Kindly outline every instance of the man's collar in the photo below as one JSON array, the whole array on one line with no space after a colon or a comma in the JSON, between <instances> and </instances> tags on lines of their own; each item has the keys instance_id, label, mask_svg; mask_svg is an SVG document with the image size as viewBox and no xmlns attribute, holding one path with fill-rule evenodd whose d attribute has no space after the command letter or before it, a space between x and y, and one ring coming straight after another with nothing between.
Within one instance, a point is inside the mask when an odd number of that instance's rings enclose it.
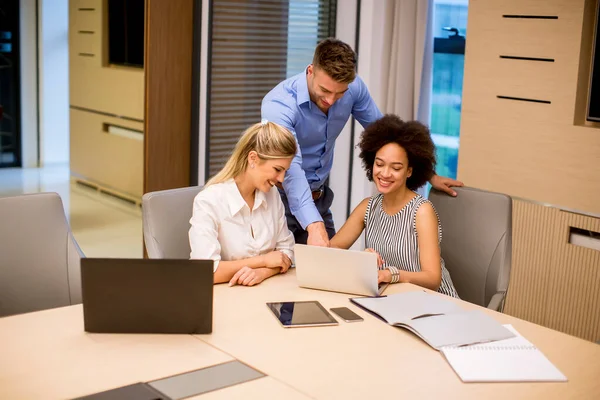
<instances>
[{"instance_id":1,"label":"man's collar","mask_svg":"<svg viewBox=\"0 0 600 400\"><path fill-rule=\"evenodd\" d=\"M304 73L299 78L297 82L297 105L301 105L305 103L310 103L310 95L308 90L307 77L307 70L308 66L304 69Z\"/></svg>"}]
</instances>

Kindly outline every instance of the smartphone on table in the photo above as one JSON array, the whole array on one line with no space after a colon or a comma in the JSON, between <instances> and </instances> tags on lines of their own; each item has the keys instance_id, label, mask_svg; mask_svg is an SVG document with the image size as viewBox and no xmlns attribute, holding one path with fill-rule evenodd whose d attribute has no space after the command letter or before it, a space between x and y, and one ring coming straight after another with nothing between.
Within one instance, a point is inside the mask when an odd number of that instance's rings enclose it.
<instances>
[{"instance_id":1,"label":"smartphone on table","mask_svg":"<svg viewBox=\"0 0 600 400\"><path fill-rule=\"evenodd\" d=\"M331 308L330 310L337 315L343 320L346 322L352 322L363 321L363 318L348 308L346 307L339 307L337 308Z\"/></svg>"}]
</instances>

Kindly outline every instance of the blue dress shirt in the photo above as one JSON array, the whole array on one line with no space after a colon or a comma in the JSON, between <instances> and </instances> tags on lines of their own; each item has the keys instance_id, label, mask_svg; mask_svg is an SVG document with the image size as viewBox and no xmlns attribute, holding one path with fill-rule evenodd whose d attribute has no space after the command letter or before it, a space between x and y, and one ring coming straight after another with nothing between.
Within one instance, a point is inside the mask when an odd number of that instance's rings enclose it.
<instances>
[{"instance_id":1,"label":"blue dress shirt","mask_svg":"<svg viewBox=\"0 0 600 400\"><path fill-rule=\"evenodd\" d=\"M294 134L299 145L299 149L287 173L283 184L291 211L304 229L311 223L323 220L313 201L311 191L320 189L329 175L333 164L335 141L352 114L364 128L383 116L372 99L364 82L357 76L343 96L330 107L326 115L310 99L307 85L306 70L280 83L263 98L261 109L262 118L279 124L287 128Z\"/></svg>"}]
</instances>

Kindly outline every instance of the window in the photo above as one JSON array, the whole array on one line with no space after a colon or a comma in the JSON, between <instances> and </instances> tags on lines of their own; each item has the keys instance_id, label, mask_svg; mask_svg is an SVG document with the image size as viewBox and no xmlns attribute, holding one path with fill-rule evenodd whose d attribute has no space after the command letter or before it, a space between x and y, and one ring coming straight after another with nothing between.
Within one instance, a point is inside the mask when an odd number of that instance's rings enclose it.
<instances>
[{"instance_id":1,"label":"window","mask_svg":"<svg viewBox=\"0 0 600 400\"><path fill-rule=\"evenodd\" d=\"M221 169L231 153L241 134L247 127L260 121L260 110L262 98L281 81L300 72L311 62L314 49L319 41L335 34L336 0L245 0L213 0L211 10L212 23L210 29L211 37L209 53L210 75L208 80L207 147L207 157L206 180Z\"/></svg>"},{"instance_id":2,"label":"window","mask_svg":"<svg viewBox=\"0 0 600 400\"><path fill-rule=\"evenodd\" d=\"M20 94L21 94L19 28L20 21L19 17L20 11L18 2L1 2L0 7L0 168L21 166L21 129L20 124L21 118L20 103L21 105Z\"/></svg>"},{"instance_id":3,"label":"window","mask_svg":"<svg viewBox=\"0 0 600 400\"><path fill-rule=\"evenodd\" d=\"M439 175L456 178L459 146L460 121L462 100L462 92L465 44L468 6L468 0L434 0L434 23L433 27L434 44L431 110L431 121L430 126L433 140L436 145L438 163L436 171Z\"/></svg>"}]
</instances>

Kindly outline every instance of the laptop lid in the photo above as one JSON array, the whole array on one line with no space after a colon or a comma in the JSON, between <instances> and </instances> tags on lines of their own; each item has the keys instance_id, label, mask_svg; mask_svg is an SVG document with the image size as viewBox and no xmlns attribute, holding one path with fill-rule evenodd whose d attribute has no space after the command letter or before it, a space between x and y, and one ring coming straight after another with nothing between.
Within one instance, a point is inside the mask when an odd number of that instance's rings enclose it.
<instances>
[{"instance_id":1,"label":"laptop lid","mask_svg":"<svg viewBox=\"0 0 600 400\"><path fill-rule=\"evenodd\" d=\"M381 292L378 286L378 276L377 257L375 253L296 244L294 250L297 281L301 287L368 296L378 296Z\"/></svg>"},{"instance_id":2,"label":"laptop lid","mask_svg":"<svg viewBox=\"0 0 600 400\"><path fill-rule=\"evenodd\" d=\"M168 333L205 334L212 332L213 288L213 260L127 259L81 258L82 293L85 331L101 333Z\"/></svg>"}]
</instances>

